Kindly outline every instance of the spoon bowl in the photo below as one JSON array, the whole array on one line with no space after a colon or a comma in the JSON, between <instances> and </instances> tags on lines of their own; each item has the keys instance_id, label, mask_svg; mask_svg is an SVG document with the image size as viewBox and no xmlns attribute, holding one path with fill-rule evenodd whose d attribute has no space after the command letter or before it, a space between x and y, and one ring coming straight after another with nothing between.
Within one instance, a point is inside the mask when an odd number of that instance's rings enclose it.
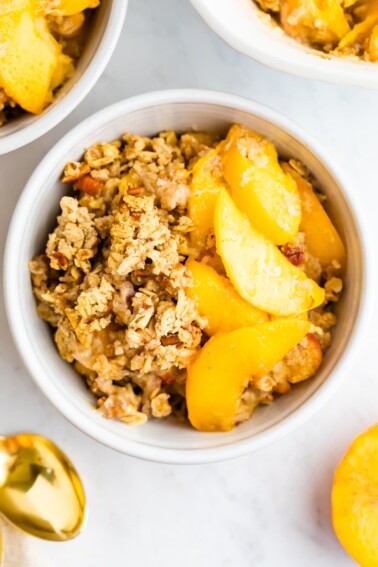
<instances>
[{"instance_id":1,"label":"spoon bowl","mask_svg":"<svg viewBox=\"0 0 378 567\"><path fill-rule=\"evenodd\" d=\"M86 517L86 499L82 483L78 474L67 456L51 441L39 435L27 433L9 437L0 437L0 513L14 526L29 534L46 540L57 541L65 541L73 538L79 534L85 525ZM2 545L0 541L0 559Z\"/></svg>"}]
</instances>

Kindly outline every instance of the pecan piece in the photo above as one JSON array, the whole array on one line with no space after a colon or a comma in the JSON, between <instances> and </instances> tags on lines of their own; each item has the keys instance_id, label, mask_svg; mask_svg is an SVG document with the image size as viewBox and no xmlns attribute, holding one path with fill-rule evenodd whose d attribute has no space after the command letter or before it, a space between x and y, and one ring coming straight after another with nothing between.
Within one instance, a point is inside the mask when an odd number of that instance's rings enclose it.
<instances>
[{"instance_id":1,"label":"pecan piece","mask_svg":"<svg viewBox=\"0 0 378 567\"><path fill-rule=\"evenodd\" d=\"M98 196L104 186L104 184L102 181L95 179L88 174L79 178L74 185L74 188L78 190L86 193L94 197Z\"/></svg>"},{"instance_id":2,"label":"pecan piece","mask_svg":"<svg viewBox=\"0 0 378 567\"><path fill-rule=\"evenodd\" d=\"M288 243L281 248L281 251L286 257L293 265L298 266L305 263L306 257L304 249L302 245L290 246Z\"/></svg>"},{"instance_id":3,"label":"pecan piece","mask_svg":"<svg viewBox=\"0 0 378 567\"><path fill-rule=\"evenodd\" d=\"M60 270L58 269L66 270L68 265L68 260L61 252L57 251L56 252L52 252L50 256L51 260L51 268Z\"/></svg>"},{"instance_id":4,"label":"pecan piece","mask_svg":"<svg viewBox=\"0 0 378 567\"><path fill-rule=\"evenodd\" d=\"M141 194L144 193L144 187L131 187L127 190L127 194L132 196L136 196Z\"/></svg>"},{"instance_id":5,"label":"pecan piece","mask_svg":"<svg viewBox=\"0 0 378 567\"><path fill-rule=\"evenodd\" d=\"M136 270L132 273L138 278L144 278L149 277L151 276L151 272L149 270L143 269L138 269L140 270Z\"/></svg>"},{"instance_id":6,"label":"pecan piece","mask_svg":"<svg viewBox=\"0 0 378 567\"><path fill-rule=\"evenodd\" d=\"M71 183L86 175L90 172L90 168L87 163L73 162L69 162L66 166L64 170L64 174L62 180L63 183Z\"/></svg>"},{"instance_id":7,"label":"pecan piece","mask_svg":"<svg viewBox=\"0 0 378 567\"><path fill-rule=\"evenodd\" d=\"M172 370L171 372L167 372L159 376L163 384L168 385L170 385L174 383L176 379L176 376L174 372Z\"/></svg>"},{"instance_id":8,"label":"pecan piece","mask_svg":"<svg viewBox=\"0 0 378 567\"><path fill-rule=\"evenodd\" d=\"M180 340L177 335L168 335L166 336L161 338L161 342L163 346L171 346L178 345L182 344Z\"/></svg>"}]
</instances>

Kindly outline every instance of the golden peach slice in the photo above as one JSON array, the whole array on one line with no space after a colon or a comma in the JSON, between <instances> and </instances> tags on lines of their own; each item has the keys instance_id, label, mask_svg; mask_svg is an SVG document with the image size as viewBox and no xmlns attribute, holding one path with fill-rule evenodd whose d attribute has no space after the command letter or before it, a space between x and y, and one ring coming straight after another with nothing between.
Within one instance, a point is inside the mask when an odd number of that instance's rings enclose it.
<instances>
[{"instance_id":1,"label":"golden peach slice","mask_svg":"<svg viewBox=\"0 0 378 567\"><path fill-rule=\"evenodd\" d=\"M31 2L26 2L21 9L11 10L0 16L0 33L2 46L0 52L0 85L9 97L15 100L23 109L35 114L40 114L48 102L51 95L50 87L52 78L57 65L61 49L59 45L49 32L44 18L36 17Z\"/></svg>"},{"instance_id":2,"label":"golden peach slice","mask_svg":"<svg viewBox=\"0 0 378 567\"><path fill-rule=\"evenodd\" d=\"M373 29L369 42L369 50L368 48L369 57L370 61L374 62L378 62L378 25L376 25Z\"/></svg>"},{"instance_id":3,"label":"golden peach slice","mask_svg":"<svg viewBox=\"0 0 378 567\"><path fill-rule=\"evenodd\" d=\"M90 8L95 8L99 6L101 0L56 0L56 9L62 12L66 16L73 15L83 11Z\"/></svg>"},{"instance_id":4,"label":"golden peach slice","mask_svg":"<svg viewBox=\"0 0 378 567\"><path fill-rule=\"evenodd\" d=\"M337 44L350 30L347 18L339 0L297 0L281 0L280 6L281 10L280 16L282 26L286 33L292 37L312 44L337 46Z\"/></svg>"},{"instance_id":5,"label":"golden peach slice","mask_svg":"<svg viewBox=\"0 0 378 567\"><path fill-rule=\"evenodd\" d=\"M226 186L223 179L222 162L217 150L213 150L208 154L204 156L194 165L192 173L192 178L190 187L191 193L188 204L188 213L194 225L194 229L191 234L191 239L192 245L199 248L203 248L206 242L206 238L213 227L214 210L216 198L220 190Z\"/></svg>"},{"instance_id":6,"label":"golden peach slice","mask_svg":"<svg viewBox=\"0 0 378 567\"><path fill-rule=\"evenodd\" d=\"M11 13L14 14L17 12L26 10L30 9L30 0L2 0L0 3L0 17Z\"/></svg>"},{"instance_id":7,"label":"golden peach slice","mask_svg":"<svg viewBox=\"0 0 378 567\"><path fill-rule=\"evenodd\" d=\"M187 295L196 301L200 314L206 318L208 322L206 329L206 333L211 336L219 332L227 332L242 327L254 326L259 323L269 321L269 317L267 313L262 312L243 299L236 291L231 282L225 277L218 274L213 268L208 265L189 259L186 264L193 275L194 285L186 290Z\"/></svg>"},{"instance_id":8,"label":"golden peach slice","mask_svg":"<svg viewBox=\"0 0 378 567\"><path fill-rule=\"evenodd\" d=\"M375 27L378 23L378 13L367 16L365 20L356 24L350 32L343 37L339 43L338 48L340 50L344 49L349 46L363 45L367 41L371 35Z\"/></svg>"},{"instance_id":9,"label":"golden peach slice","mask_svg":"<svg viewBox=\"0 0 378 567\"><path fill-rule=\"evenodd\" d=\"M333 525L337 536L341 543L354 560L362 567L375 567L378 563L378 540L377 536L378 530L378 485L377 481L378 469L378 425L375 425L356 438L337 468L334 477L332 493L332 513Z\"/></svg>"},{"instance_id":10,"label":"golden peach slice","mask_svg":"<svg viewBox=\"0 0 378 567\"><path fill-rule=\"evenodd\" d=\"M352 4L353 8L352 13L359 21L362 21L370 16L377 15L378 11L378 0L354 0L353 2L351 1L344 7L350 7Z\"/></svg>"},{"instance_id":11,"label":"golden peach slice","mask_svg":"<svg viewBox=\"0 0 378 567\"><path fill-rule=\"evenodd\" d=\"M253 226L275 244L282 245L292 240L297 233L301 217L301 209L300 200L297 188L291 177L285 174L280 166L276 149L272 143L260 135L242 126L234 125L230 129L221 151L224 171L224 177L231 190L232 197L239 209L246 213Z\"/></svg>"},{"instance_id":12,"label":"golden peach slice","mask_svg":"<svg viewBox=\"0 0 378 567\"><path fill-rule=\"evenodd\" d=\"M235 419L242 394L251 379L262 377L269 373L275 365L283 359L289 351L299 344L309 331L310 323L294 319L268 322L252 327L247 327L235 330L229 333L214 336L206 343L193 363L189 366L186 387L186 395L189 419L192 425L200 431L229 431L235 426Z\"/></svg>"},{"instance_id":13,"label":"golden peach slice","mask_svg":"<svg viewBox=\"0 0 378 567\"><path fill-rule=\"evenodd\" d=\"M296 315L314 308L324 303L325 292L299 268L291 264L281 252L264 236L254 229L244 214L240 212L227 192L223 189L217 199L214 219L217 250L222 259L228 276L239 294L250 303L259 309L277 316L287 316Z\"/></svg>"},{"instance_id":14,"label":"golden peach slice","mask_svg":"<svg viewBox=\"0 0 378 567\"><path fill-rule=\"evenodd\" d=\"M53 92L56 89L64 83L71 77L74 72L75 67L72 59L68 55L61 53L58 59L57 67L55 69L52 76L51 81L50 87Z\"/></svg>"},{"instance_id":15,"label":"golden peach slice","mask_svg":"<svg viewBox=\"0 0 378 567\"><path fill-rule=\"evenodd\" d=\"M302 207L302 218L300 228L305 234L307 247L311 255L318 258L324 268L334 260L338 261L342 266L345 262L346 255L344 245L337 231L325 210L316 195L310 183L297 172L288 163L283 163L282 166L285 172L293 178L297 185L301 199Z\"/></svg>"}]
</instances>

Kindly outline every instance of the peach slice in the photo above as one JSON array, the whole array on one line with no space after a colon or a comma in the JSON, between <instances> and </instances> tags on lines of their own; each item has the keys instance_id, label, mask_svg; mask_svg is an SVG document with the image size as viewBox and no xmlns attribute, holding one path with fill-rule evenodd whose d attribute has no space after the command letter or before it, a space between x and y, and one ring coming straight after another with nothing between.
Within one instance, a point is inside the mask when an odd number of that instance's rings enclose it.
<instances>
[{"instance_id":1,"label":"peach slice","mask_svg":"<svg viewBox=\"0 0 378 567\"><path fill-rule=\"evenodd\" d=\"M220 190L225 187L223 176L221 159L217 151L213 150L198 160L198 162L193 166L191 185L190 184L191 193L188 204L188 213L194 225L194 229L191 234L191 241L194 247L203 248L206 242L206 238L213 227L213 221L215 204L216 198Z\"/></svg>"},{"instance_id":2,"label":"peach slice","mask_svg":"<svg viewBox=\"0 0 378 567\"><path fill-rule=\"evenodd\" d=\"M280 4L281 10L281 23L283 28L287 34L297 39L315 44L336 46L340 39L348 33L350 29L346 15L339 0L281 0Z\"/></svg>"},{"instance_id":3,"label":"peach slice","mask_svg":"<svg viewBox=\"0 0 378 567\"><path fill-rule=\"evenodd\" d=\"M366 51L369 55L369 59L374 62L378 61L378 0L359 0L355 4L353 13L357 20L356 24L351 31L342 38L337 48L341 50L350 46L364 46Z\"/></svg>"},{"instance_id":4,"label":"peach slice","mask_svg":"<svg viewBox=\"0 0 378 567\"><path fill-rule=\"evenodd\" d=\"M325 292L299 268L291 264L279 250L265 237L254 229L244 214L239 211L226 191L222 190L217 199L214 219L217 250L221 257L228 276L239 294L250 303L259 309L277 316L291 316L315 308L324 302Z\"/></svg>"},{"instance_id":5,"label":"peach slice","mask_svg":"<svg viewBox=\"0 0 378 567\"><path fill-rule=\"evenodd\" d=\"M44 18L36 17L32 3L28 1L23 3L6 0L9 10L1 14L0 21L0 33L2 45L0 52L0 85L9 97L13 98L23 109L36 114L41 112L49 101L51 80L56 67L61 50L59 45L49 32ZM5 5L1 9L5 11Z\"/></svg>"},{"instance_id":6,"label":"peach slice","mask_svg":"<svg viewBox=\"0 0 378 567\"><path fill-rule=\"evenodd\" d=\"M309 331L310 323L296 319L289 320L279 320L261 324L254 327L246 327L213 337L206 343L193 363L189 366L186 387L186 395L189 418L192 425L200 431L227 431L235 427L235 419L242 394L251 379L262 377L269 373L275 365L283 359L290 350L300 343Z\"/></svg>"},{"instance_id":7,"label":"peach slice","mask_svg":"<svg viewBox=\"0 0 378 567\"><path fill-rule=\"evenodd\" d=\"M320 263L324 268L334 260L338 261L342 266L345 262L346 253L344 245L337 231L325 210L316 195L310 183L298 173L287 163L283 163L282 166L285 172L293 178L297 185L301 199L302 207L302 218L300 228L305 234L306 238L306 244L311 255L319 259Z\"/></svg>"},{"instance_id":8,"label":"peach slice","mask_svg":"<svg viewBox=\"0 0 378 567\"><path fill-rule=\"evenodd\" d=\"M297 188L291 177L285 174L280 166L276 149L272 143L260 135L242 126L234 125L230 129L221 151L224 171L224 177L231 189L232 198L240 209L246 213L253 226L275 244L282 245L292 240L297 234L301 218L301 209L300 200Z\"/></svg>"},{"instance_id":9,"label":"peach slice","mask_svg":"<svg viewBox=\"0 0 378 567\"><path fill-rule=\"evenodd\" d=\"M75 69L73 61L67 54L61 53L58 59L57 66L54 71L51 80L50 88L53 91L67 81L73 74Z\"/></svg>"},{"instance_id":10,"label":"peach slice","mask_svg":"<svg viewBox=\"0 0 378 567\"><path fill-rule=\"evenodd\" d=\"M356 24L352 30L347 34L343 37L339 43L338 48L340 50L344 49L349 46L363 45L369 38L373 32L374 28L378 23L378 13L370 15L366 17L366 19Z\"/></svg>"},{"instance_id":11,"label":"peach slice","mask_svg":"<svg viewBox=\"0 0 378 567\"><path fill-rule=\"evenodd\" d=\"M262 312L243 299L236 291L230 281L225 277L220 275L210 266L196 261L192 259L188 259L186 265L192 273L194 285L186 290L187 295L196 300L199 311L201 315L207 318L208 324L205 330L208 335L211 336L218 332L227 332L242 327L254 326L259 323L269 321L269 317L267 313Z\"/></svg>"},{"instance_id":12,"label":"peach slice","mask_svg":"<svg viewBox=\"0 0 378 567\"><path fill-rule=\"evenodd\" d=\"M369 51L368 49L370 61L374 62L378 62L378 25L376 25L373 29L369 42Z\"/></svg>"},{"instance_id":13,"label":"peach slice","mask_svg":"<svg viewBox=\"0 0 378 567\"><path fill-rule=\"evenodd\" d=\"M378 485L377 481L378 467L378 425L375 425L356 438L337 468L334 477L332 495L332 516L334 529L339 540L351 557L362 567L374 567L378 565L378 509L377 505L378 499Z\"/></svg>"},{"instance_id":14,"label":"peach slice","mask_svg":"<svg viewBox=\"0 0 378 567\"><path fill-rule=\"evenodd\" d=\"M353 2L349 2L349 4L353 5L354 10L359 19L362 20L370 16L378 13L378 0L354 0Z\"/></svg>"},{"instance_id":15,"label":"peach slice","mask_svg":"<svg viewBox=\"0 0 378 567\"><path fill-rule=\"evenodd\" d=\"M83 11L90 8L95 8L99 6L101 0L57 0L56 5L56 9L62 12L66 16L73 15Z\"/></svg>"},{"instance_id":16,"label":"peach slice","mask_svg":"<svg viewBox=\"0 0 378 567\"><path fill-rule=\"evenodd\" d=\"M4 16L11 13L15 14L15 13L20 11L27 10L30 6L30 0L2 0L0 3L0 17Z\"/></svg>"}]
</instances>

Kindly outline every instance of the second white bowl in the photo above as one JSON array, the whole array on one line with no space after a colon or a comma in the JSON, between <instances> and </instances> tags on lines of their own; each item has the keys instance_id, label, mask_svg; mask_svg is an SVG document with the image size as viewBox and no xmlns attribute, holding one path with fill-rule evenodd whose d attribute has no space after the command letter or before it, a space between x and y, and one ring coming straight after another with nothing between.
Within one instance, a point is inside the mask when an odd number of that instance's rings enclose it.
<instances>
[{"instance_id":1,"label":"second white bowl","mask_svg":"<svg viewBox=\"0 0 378 567\"><path fill-rule=\"evenodd\" d=\"M373 63L328 55L322 52L303 45L286 35L280 27L272 25L269 16L263 13L252 0L191 0L192 4L203 18L210 28L226 41L233 48L265 65L281 71L311 79L316 79L339 84L343 84L374 89L378 89L378 63Z\"/></svg>"},{"instance_id":2,"label":"second white bowl","mask_svg":"<svg viewBox=\"0 0 378 567\"><path fill-rule=\"evenodd\" d=\"M4 271L4 284L6 305L10 326L17 346L27 368L37 384L59 411L75 425L102 443L132 456L164 462L183 463L201 463L235 457L264 446L292 430L314 413L336 387L347 377L351 359L357 348L357 333L366 317L366 310L368 281L365 257L366 244L356 214L356 206L352 204L346 181L341 179L328 158L311 138L291 122L271 109L238 97L221 93L185 90L152 93L120 102L97 113L69 132L44 158L30 179L19 201L12 220L7 243ZM94 411L94 399L72 367L61 359L52 338L51 329L37 315L27 263L33 255L43 251L48 231L54 227L59 209L59 201L68 189L59 181L66 162L80 159L85 148L96 142L115 139L127 131L149 136L165 129L184 131L192 128L225 131L234 122L243 123L271 139L283 157L295 157L304 162L315 176L329 199L331 214L344 240L348 255L348 266L343 297L338 306L338 321L332 344L316 377L294 388L291 393L279 398L270 406L258 408L251 420L226 433L201 433L172 419L151 421L139 428L107 420Z\"/></svg>"}]
</instances>

